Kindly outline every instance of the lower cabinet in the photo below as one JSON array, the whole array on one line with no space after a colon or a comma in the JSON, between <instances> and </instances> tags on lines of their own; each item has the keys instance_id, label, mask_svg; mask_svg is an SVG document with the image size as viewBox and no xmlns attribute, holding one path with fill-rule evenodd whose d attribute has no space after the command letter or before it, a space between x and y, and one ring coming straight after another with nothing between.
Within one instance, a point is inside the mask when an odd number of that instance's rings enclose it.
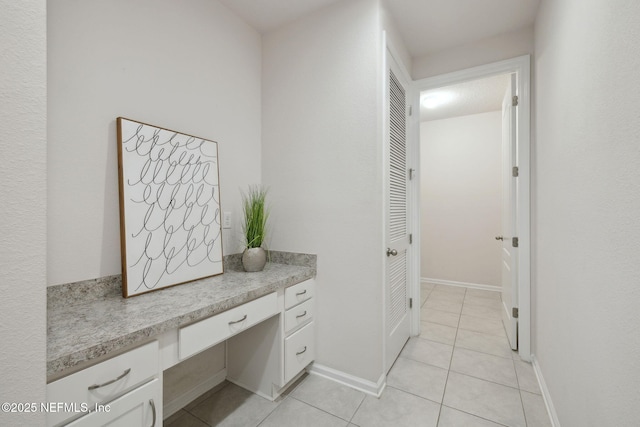
<instances>
[{"instance_id":1,"label":"lower cabinet","mask_svg":"<svg viewBox=\"0 0 640 427\"><path fill-rule=\"evenodd\" d=\"M227 380L272 401L279 396L288 384L301 374L304 370L315 358L315 339L314 306L315 282L311 279L277 291L278 315L266 320L227 340Z\"/></svg>"},{"instance_id":2,"label":"lower cabinet","mask_svg":"<svg viewBox=\"0 0 640 427\"><path fill-rule=\"evenodd\" d=\"M286 338L284 348L284 384L290 381L315 359L315 339L314 322L311 322L290 336Z\"/></svg>"},{"instance_id":3,"label":"lower cabinet","mask_svg":"<svg viewBox=\"0 0 640 427\"><path fill-rule=\"evenodd\" d=\"M157 340L146 344L96 364L47 384L47 400L57 410L47 413L47 426L73 425L78 426L145 426L162 426L162 375L159 362L159 346ZM150 423L155 419L155 424Z\"/></svg>"},{"instance_id":4,"label":"lower cabinet","mask_svg":"<svg viewBox=\"0 0 640 427\"><path fill-rule=\"evenodd\" d=\"M139 426L148 427L157 427L162 425L162 392L160 380L155 379L143 385L105 405L100 405L94 408L95 410L87 415L72 422L67 426L80 427L94 427L98 426L121 427L135 427Z\"/></svg>"}]
</instances>

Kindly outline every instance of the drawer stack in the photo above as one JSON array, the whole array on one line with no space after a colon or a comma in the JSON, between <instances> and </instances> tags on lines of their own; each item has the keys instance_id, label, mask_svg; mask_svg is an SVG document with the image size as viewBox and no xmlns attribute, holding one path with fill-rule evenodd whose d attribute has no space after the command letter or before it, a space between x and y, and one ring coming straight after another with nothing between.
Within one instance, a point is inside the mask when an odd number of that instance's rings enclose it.
<instances>
[{"instance_id":1,"label":"drawer stack","mask_svg":"<svg viewBox=\"0 0 640 427\"><path fill-rule=\"evenodd\" d=\"M308 280L285 289L285 299L284 326L285 335L284 346L284 382L287 383L299 373L310 363L315 359L315 340L314 321L315 303L314 299L315 287L313 280Z\"/></svg>"}]
</instances>

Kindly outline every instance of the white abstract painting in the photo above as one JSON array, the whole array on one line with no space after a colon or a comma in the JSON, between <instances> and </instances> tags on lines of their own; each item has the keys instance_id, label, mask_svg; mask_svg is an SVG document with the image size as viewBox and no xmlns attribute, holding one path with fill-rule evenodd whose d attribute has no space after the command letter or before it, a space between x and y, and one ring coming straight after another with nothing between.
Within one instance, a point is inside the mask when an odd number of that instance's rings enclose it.
<instances>
[{"instance_id":1,"label":"white abstract painting","mask_svg":"<svg viewBox=\"0 0 640 427\"><path fill-rule=\"evenodd\" d=\"M120 196L120 222L121 236L123 296L127 297L223 273L218 156L217 142L212 141L123 118L117 118Z\"/></svg>"}]
</instances>

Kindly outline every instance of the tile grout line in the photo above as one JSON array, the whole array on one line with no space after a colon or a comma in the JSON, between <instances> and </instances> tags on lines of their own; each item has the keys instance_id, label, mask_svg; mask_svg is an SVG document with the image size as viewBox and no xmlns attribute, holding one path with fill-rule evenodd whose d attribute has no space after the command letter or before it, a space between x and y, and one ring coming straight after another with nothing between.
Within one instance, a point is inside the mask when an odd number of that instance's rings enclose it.
<instances>
[{"instance_id":1,"label":"tile grout line","mask_svg":"<svg viewBox=\"0 0 640 427\"><path fill-rule=\"evenodd\" d=\"M290 395L307 380L308 376L305 376L300 378L299 381L292 390L285 394L281 401L258 423L255 427L258 427L265 422L267 418L273 414L287 399L292 398L299 401L299 400ZM306 403L307 402L301 402Z\"/></svg>"},{"instance_id":2,"label":"tile grout line","mask_svg":"<svg viewBox=\"0 0 640 427\"><path fill-rule=\"evenodd\" d=\"M509 426L500 422L483 417L476 414L471 413L458 408L456 408L446 405L443 404L442 406L456 411L461 412L480 419L505 427L509 427Z\"/></svg>"},{"instance_id":3,"label":"tile grout line","mask_svg":"<svg viewBox=\"0 0 640 427\"><path fill-rule=\"evenodd\" d=\"M453 346L449 363L449 367L447 370L447 374L444 387L436 424L436 427L439 425L442 412L442 408L444 405L444 398L445 398L448 381L451 370L452 361L455 350L455 343L456 341L462 314L462 308L458 318L458 323L455 334L453 342ZM464 294L466 298L467 289L465 287ZM462 300L464 301L464 296Z\"/></svg>"},{"instance_id":4,"label":"tile grout line","mask_svg":"<svg viewBox=\"0 0 640 427\"><path fill-rule=\"evenodd\" d=\"M413 396L423 400L437 404L441 406L442 406L442 403L435 400L430 399L416 394L410 391L398 388L399 387L387 385L388 388L391 388L399 392Z\"/></svg>"},{"instance_id":5,"label":"tile grout line","mask_svg":"<svg viewBox=\"0 0 640 427\"><path fill-rule=\"evenodd\" d=\"M367 397L367 395L365 395L356 409L348 422L349 423L348 425L352 424L353 420L358 412L362 406Z\"/></svg>"},{"instance_id":6,"label":"tile grout line","mask_svg":"<svg viewBox=\"0 0 640 427\"><path fill-rule=\"evenodd\" d=\"M267 418L273 414L285 401L287 399L291 396L287 395L261 420L257 425L256 423L256 427L258 427L265 422Z\"/></svg>"},{"instance_id":7,"label":"tile grout line","mask_svg":"<svg viewBox=\"0 0 640 427\"><path fill-rule=\"evenodd\" d=\"M516 379L518 386L518 390L520 398L520 401L525 422L525 426L528 426L528 422L525 409L524 408L524 402L522 396L522 390L520 387L518 372L516 366L516 361L512 359L514 370L516 374Z\"/></svg>"}]
</instances>

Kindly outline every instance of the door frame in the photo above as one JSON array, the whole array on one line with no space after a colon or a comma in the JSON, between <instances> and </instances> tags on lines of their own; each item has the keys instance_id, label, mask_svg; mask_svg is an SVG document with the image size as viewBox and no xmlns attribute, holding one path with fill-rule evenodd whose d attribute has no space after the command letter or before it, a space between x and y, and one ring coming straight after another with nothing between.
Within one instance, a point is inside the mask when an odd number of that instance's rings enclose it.
<instances>
[{"instance_id":1,"label":"door frame","mask_svg":"<svg viewBox=\"0 0 640 427\"><path fill-rule=\"evenodd\" d=\"M531 155L530 138L531 85L530 54L514 58L413 81L410 93L413 111L420 112L420 93L427 90L439 88L491 76L508 73L517 73L518 107L516 111L518 127L517 132L517 158L519 173L516 183L518 198L516 209L518 221L517 228L519 243L516 253L519 268L518 273L518 337L520 357L526 361L531 361L531 296L530 291L531 281L530 190L530 159ZM410 126L412 130L409 135L415 162L413 167L417 170L416 185L411 186L411 199L420 201L420 118L418 112L410 117ZM410 255L412 259L410 263L412 294L420 302L420 245L416 244ZM420 216L420 203L413 203L410 214L415 240L421 243ZM411 324L419 328L420 322L420 310L414 310Z\"/></svg>"}]
</instances>

